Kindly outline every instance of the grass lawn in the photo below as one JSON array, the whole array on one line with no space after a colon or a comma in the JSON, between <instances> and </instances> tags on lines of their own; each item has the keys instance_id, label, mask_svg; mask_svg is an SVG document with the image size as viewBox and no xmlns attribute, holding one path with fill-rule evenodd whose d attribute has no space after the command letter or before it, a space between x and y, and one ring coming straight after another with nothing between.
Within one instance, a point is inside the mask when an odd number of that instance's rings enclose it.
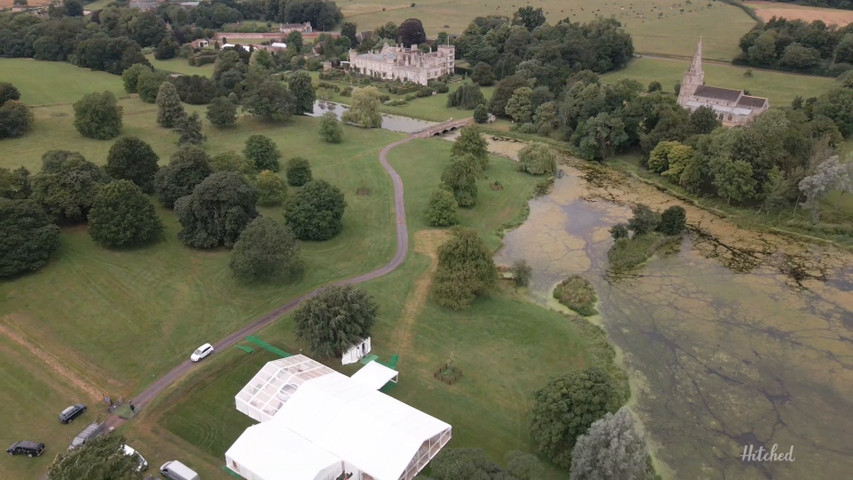
<instances>
[{"instance_id":1,"label":"grass lawn","mask_svg":"<svg viewBox=\"0 0 853 480\"><path fill-rule=\"evenodd\" d=\"M86 94L97 91L111 91L118 97L127 96L123 88L121 77L107 73L80 68L66 62L49 62L23 58L0 58L0 81L14 84L21 93L21 100L29 106L74 103ZM5 151L5 146L1 148Z\"/></svg>"},{"instance_id":2,"label":"grass lawn","mask_svg":"<svg viewBox=\"0 0 853 480\"><path fill-rule=\"evenodd\" d=\"M145 56L155 69L171 73L178 73L186 75L199 75L208 77L212 77L215 64L211 63L200 66L193 66L188 64L187 59L178 57L166 60L157 60L153 53Z\"/></svg>"},{"instance_id":3,"label":"grass lawn","mask_svg":"<svg viewBox=\"0 0 853 480\"><path fill-rule=\"evenodd\" d=\"M679 0L634 0L630 2L601 2L597 0L578 0L571 2L559 0L542 0L530 6L543 9L550 25L567 18L573 22L586 22L597 16L616 18L632 36L636 51L640 52L687 56L692 55L699 36L703 36L707 58L730 60L738 53L737 40L756 23L739 8L718 1L685 3ZM485 3L475 0L459 0L452 2L441 0L424 0L413 3L391 0L356 0L340 4L346 20L357 23L359 30L371 30L390 21L398 25L407 18L418 18L423 22L427 37L434 38L441 31L460 35L476 16L499 15L511 17L523 4L507 0L495 0Z\"/></svg>"},{"instance_id":4,"label":"grass lawn","mask_svg":"<svg viewBox=\"0 0 853 480\"><path fill-rule=\"evenodd\" d=\"M836 82L831 78L793 74L771 71L753 70L751 78L744 75L748 68L729 65L716 64L706 62L702 65L706 74L706 84L721 87L747 90L752 95L769 98L771 106L788 106L796 96L809 97L818 96L832 88ZM636 58L624 69L603 75L603 81L613 83L626 78L637 80L645 86L654 81L659 81L666 92L674 93L674 84L680 83L689 66L689 61L654 58Z\"/></svg>"},{"instance_id":5,"label":"grass lawn","mask_svg":"<svg viewBox=\"0 0 853 480\"><path fill-rule=\"evenodd\" d=\"M413 253L399 270L363 286L380 303L380 313L373 331L374 352L387 361L391 354L400 354L401 381L389 394L453 425L454 437L451 447L483 447L493 459L502 463L507 450L533 451L527 431L527 414L535 391L554 375L590 363L582 334L560 314L539 308L505 285L464 311L456 312L438 307L428 301L419 304L413 319L404 323L404 307L412 301L413 286L429 267L429 257L414 252L415 238L426 227L419 215L448 155L450 142L422 139L394 149L388 157L406 184L407 216ZM205 374L194 376L161 401L172 406L161 414L157 424L181 441L197 446L208 454L207 466L222 464L224 452L249 423L234 407L233 397L270 356L258 351L248 356L234 349L227 360L218 357ZM462 224L478 229L493 249L500 243L493 231L517 214L537 179L515 171L513 161L493 156L487 174L504 185L504 191L489 191L483 179L477 207L462 213ZM294 338L291 315L260 333L261 338L289 352L299 352L304 346ZM463 371L463 378L451 387L433 379L432 372L449 359ZM349 375L359 367L340 367L336 359L328 359L329 365ZM566 473L551 469L546 478L563 478Z\"/></svg>"}]
</instances>

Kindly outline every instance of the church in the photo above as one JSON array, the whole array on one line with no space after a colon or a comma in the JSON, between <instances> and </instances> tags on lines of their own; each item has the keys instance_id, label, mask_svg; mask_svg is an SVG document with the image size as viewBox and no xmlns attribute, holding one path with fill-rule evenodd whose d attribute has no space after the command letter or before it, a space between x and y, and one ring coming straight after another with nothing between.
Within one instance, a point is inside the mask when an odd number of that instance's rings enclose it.
<instances>
[{"instance_id":1,"label":"church","mask_svg":"<svg viewBox=\"0 0 853 480\"><path fill-rule=\"evenodd\" d=\"M704 85L704 72L702 68L702 41L700 37L696 53L688 70L682 80L678 96L677 103L691 112L702 106L712 108L724 126L735 126L746 125L769 108L769 101L765 98L746 95L743 90L736 90Z\"/></svg>"}]
</instances>

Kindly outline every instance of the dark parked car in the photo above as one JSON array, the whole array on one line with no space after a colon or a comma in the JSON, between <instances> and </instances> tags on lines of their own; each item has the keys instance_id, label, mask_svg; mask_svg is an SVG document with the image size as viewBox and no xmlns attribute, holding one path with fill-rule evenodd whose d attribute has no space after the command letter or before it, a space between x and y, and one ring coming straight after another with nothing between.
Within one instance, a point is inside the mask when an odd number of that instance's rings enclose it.
<instances>
[{"instance_id":1,"label":"dark parked car","mask_svg":"<svg viewBox=\"0 0 853 480\"><path fill-rule=\"evenodd\" d=\"M64 409L59 415L59 421L64 424L71 422L75 418L80 415L85 411L87 407L82 404L75 404Z\"/></svg>"},{"instance_id":2,"label":"dark parked car","mask_svg":"<svg viewBox=\"0 0 853 480\"><path fill-rule=\"evenodd\" d=\"M7 449L7 453L11 455L26 455L29 457L38 456L42 454L45 448L45 444L43 443L27 441L21 441L12 445Z\"/></svg>"}]
</instances>

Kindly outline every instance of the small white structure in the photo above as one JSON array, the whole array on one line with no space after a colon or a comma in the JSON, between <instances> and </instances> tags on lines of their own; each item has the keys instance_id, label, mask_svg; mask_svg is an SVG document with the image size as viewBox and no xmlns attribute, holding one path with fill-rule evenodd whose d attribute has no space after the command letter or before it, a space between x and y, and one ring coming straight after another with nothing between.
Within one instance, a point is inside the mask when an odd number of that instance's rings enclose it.
<instances>
[{"instance_id":1,"label":"small white structure","mask_svg":"<svg viewBox=\"0 0 853 480\"><path fill-rule=\"evenodd\" d=\"M274 42L269 45L273 49L278 49L283 50L287 48L287 44L283 42Z\"/></svg>"},{"instance_id":2,"label":"small white structure","mask_svg":"<svg viewBox=\"0 0 853 480\"><path fill-rule=\"evenodd\" d=\"M225 453L227 467L248 480L334 480L338 478L353 480L412 480L451 438L451 426L435 418L378 391L387 381L396 381L397 372L376 362L370 362L350 378L301 354L267 363L235 398L238 410L261 422L248 428Z\"/></svg>"},{"instance_id":3,"label":"small white structure","mask_svg":"<svg viewBox=\"0 0 853 480\"><path fill-rule=\"evenodd\" d=\"M222 49L229 48L236 48L236 45L231 43L226 43L222 45ZM250 53L252 49L251 46L247 45L241 45L241 47L246 51Z\"/></svg>"},{"instance_id":4,"label":"small white structure","mask_svg":"<svg viewBox=\"0 0 853 480\"><path fill-rule=\"evenodd\" d=\"M354 345L347 351L342 354L342 365L354 364L371 352L371 338L369 337L362 340L358 343Z\"/></svg>"}]
</instances>

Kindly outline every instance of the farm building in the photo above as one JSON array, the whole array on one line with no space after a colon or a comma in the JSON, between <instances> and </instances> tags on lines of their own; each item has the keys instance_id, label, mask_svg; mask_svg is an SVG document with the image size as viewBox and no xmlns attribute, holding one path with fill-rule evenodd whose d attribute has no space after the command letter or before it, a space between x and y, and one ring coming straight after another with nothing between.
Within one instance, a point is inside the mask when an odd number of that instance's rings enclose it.
<instances>
[{"instance_id":1,"label":"farm building","mask_svg":"<svg viewBox=\"0 0 853 480\"><path fill-rule=\"evenodd\" d=\"M295 355L267 363L235 397L237 409L260 423L246 429L225 454L227 467L248 480L334 480L342 477L351 480L409 480L414 478L451 438L450 425L391 397L378 390L390 381L396 381L397 371L371 361L350 377L342 374L303 355Z\"/></svg>"},{"instance_id":2,"label":"farm building","mask_svg":"<svg viewBox=\"0 0 853 480\"><path fill-rule=\"evenodd\" d=\"M701 107L711 107L724 126L746 125L769 108L769 102L766 98L747 95L744 91L704 85L704 72L702 66L702 42L700 38L695 56L681 83L677 101L679 105L691 111Z\"/></svg>"}]
</instances>

